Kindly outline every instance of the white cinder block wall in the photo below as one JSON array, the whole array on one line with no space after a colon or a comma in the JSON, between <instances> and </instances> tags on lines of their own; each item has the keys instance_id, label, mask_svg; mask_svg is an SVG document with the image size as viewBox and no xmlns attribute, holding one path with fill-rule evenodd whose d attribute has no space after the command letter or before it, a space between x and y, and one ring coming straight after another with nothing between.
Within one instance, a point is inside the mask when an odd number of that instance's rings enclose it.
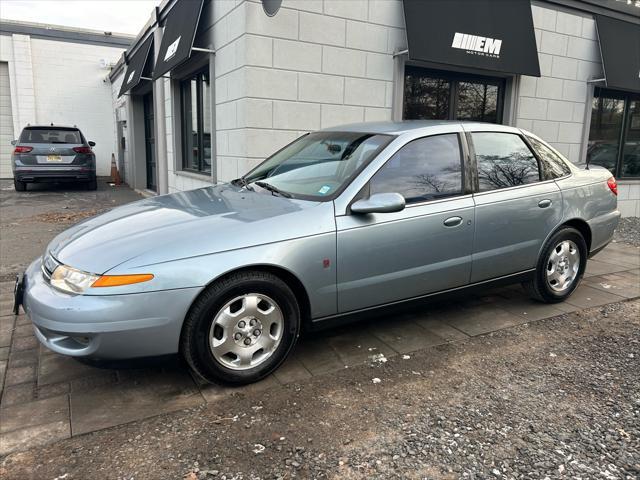
<instances>
[{"instance_id":1,"label":"white cinder block wall","mask_svg":"<svg viewBox=\"0 0 640 480\"><path fill-rule=\"evenodd\" d=\"M115 125L112 114L113 110L111 87L105 80L109 71L101 66L101 59L115 64L123 52L123 48L33 38L27 35L15 34L0 36L0 61L9 63L9 76L15 137L29 123L78 125L88 139L96 142L95 149L98 175L109 175L111 155L115 147Z\"/></svg>"},{"instance_id":2,"label":"white cinder block wall","mask_svg":"<svg viewBox=\"0 0 640 480\"><path fill-rule=\"evenodd\" d=\"M584 135L588 132L588 118L591 109L587 104L591 87L586 81L603 77L599 46L594 18L590 15L582 15L578 12L566 12L534 2L532 9L541 74L540 78L525 76L521 76L516 125L540 136L549 142L569 159L573 162L578 162L587 152L581 152Z\"/></svg>"},{"instance_id":3,"label":"white cinder block wall","mask_svg":"<svg viewBox=\"0 0 640 480\"><path fill-rule=\"evenodd\" d=\"M278 149L308 131L344 123L391 119L393 52L406 47L402 6L400 0L284 0L276 17L267 17L259 1L232 2L216 2L220 19L214 29L216 48L216 81L218 169L218 181L226 181L241 175Z\"/></svg>"}]
</instances>

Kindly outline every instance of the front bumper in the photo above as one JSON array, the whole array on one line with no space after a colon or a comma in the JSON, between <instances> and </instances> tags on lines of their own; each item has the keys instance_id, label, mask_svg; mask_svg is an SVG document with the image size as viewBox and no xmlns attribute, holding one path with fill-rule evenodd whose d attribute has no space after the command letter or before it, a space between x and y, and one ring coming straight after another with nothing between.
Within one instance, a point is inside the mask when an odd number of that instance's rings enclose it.
<instances>
[{"instance_id":1,"label":"front bumper","mask_svg":"<svg viewBox=\"0 0 640 480\"><path fill-rule=\"evenodd\" d=\"M45 165L33 165L29 166L14 166L14 178L18 181L28 182L81 181L92 181L96 176L96 171L86 166L76 166L68 165L57 167L53 167Z\"/></svg>"},{"instance_id":2,"label":"front bumper","mask_svg":"<svg viewBox=\"0 0 640 480\"><path fill-rule=\"evenodd\" d=\"M41 260L37 259L29 266L24 276L22 305L33 323L36 336L43 345L58 353L71 356L107 359L122 359L173 354L178 352L180 332L184 318L190 306L200 291L200 287L123 295L69 295L54 289L43 276L41 269Z\"/></svg>"}]
</instances>

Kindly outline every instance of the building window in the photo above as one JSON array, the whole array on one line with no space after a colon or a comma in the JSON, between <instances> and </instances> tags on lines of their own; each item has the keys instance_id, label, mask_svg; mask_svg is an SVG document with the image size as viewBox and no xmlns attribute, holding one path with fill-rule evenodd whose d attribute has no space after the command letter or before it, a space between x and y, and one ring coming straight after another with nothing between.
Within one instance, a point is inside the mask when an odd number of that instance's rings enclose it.
<instances>
[{"instance_id":1,"label":"building window","mask_svg":"<svg viewBox=\"0 0 640 480\"><path fill-rule=\"evenodd\" d=\"M405 71L403 119L419 120L431 119L436 120L464 120L497 123L501 124L505 84L504 79L489 77L452 73L407 66Z\"/></svg>"},{"instance_id":2,"label":"building window","mask_svg":"<svg viewBox=\"0 0 640 480\"><path fill-rule=\"evenodd\" d=\"M591 119L587 152L587 160L589 164L604 166L616 176L622 178L640 178L640 95L596 88L592 105Z\"/></svg>"},{"instance_id":3,"label":"building window","mask_svg":"<svg viewBox=\"0 0 640 480\"><path fill-rule=\"evenodd\" d=\"M212 118L211 111L211 95L208 66L206 69L197 73L182 81L180 85L181 95L183 155L183 170L202 173L211 173L212 160L211 155Z\"/></svg>"}]
</instances>

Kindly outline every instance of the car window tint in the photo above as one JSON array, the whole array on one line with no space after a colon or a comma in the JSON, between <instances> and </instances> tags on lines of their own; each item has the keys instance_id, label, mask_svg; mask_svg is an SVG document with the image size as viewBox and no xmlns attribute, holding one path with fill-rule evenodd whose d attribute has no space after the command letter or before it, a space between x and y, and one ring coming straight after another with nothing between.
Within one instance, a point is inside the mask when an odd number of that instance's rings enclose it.
<instances>
[{"instance_id":1,"label":"car window tint","mask_svg":"<svg viewBox=\"0 0 640 480\"><path fill-rule=\"evenodd\" d=\"M560 156L550 148L543 143L536 139L531 137L527 137L534 149L537 153L541 163L545 179L552 179L561 177L570 174L571 172L570 168Z\"/></svg>"},{"instance_id":2,"label":"car window tint","mask_svg":"<svg viewBox=\"0 0 640 480\"><path fill-rule=\"evenodd\" d=\"M460 146L457 134L447 134L422 138L411 142L395 153L379 171L372 178L370 184L370 194L391 192L403 195L408 203L422 201L440 197L458 194L462 193L462 167Z\"/></svg>"},{"instance_id":3,"label":"car window tint","mask_svg":"<svg viewBox=\"0 0 640 480\"><path fill-rule=\"evenodd\" d=\"M73 144L80 144L84 143L79 130L75 129L53 128L25 128L22 133L19 140L22 143L47 143L60 144L64 143Z\"/></svg>"},{"instance_id":4,"label":"car window tint","mask_svg":"<svg viewBox=\"0 0 640 480\"><path fill-rule=\"evenodd\" d=\"M477 162L479 185L479 191L486 191L534 183L540 181L539 169L537 161L529 148L519 136L514 134L491 132L479 132L471 134Z\"/></svg>"}]
</instances>

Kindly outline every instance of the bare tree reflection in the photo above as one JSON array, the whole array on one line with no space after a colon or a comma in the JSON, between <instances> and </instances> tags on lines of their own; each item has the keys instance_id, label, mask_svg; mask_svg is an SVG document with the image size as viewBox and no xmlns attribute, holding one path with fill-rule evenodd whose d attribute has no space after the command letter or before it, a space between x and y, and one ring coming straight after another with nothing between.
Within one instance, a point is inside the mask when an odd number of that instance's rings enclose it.
<instances>
[{"instance_id":1,"label":"bare tree reflection","mask_svg":"<svg viewBox=\"0 0 640 480\"><path fill-rule=\"evenodd\" d=\"M537 166L532 159L531 155L521 152L514 152L511 156L483 155L478 157L478 176L480 183L481 190L486 190L504 188L526 184L538 180L538 171Z\"/></svg>"}]
</instances>

